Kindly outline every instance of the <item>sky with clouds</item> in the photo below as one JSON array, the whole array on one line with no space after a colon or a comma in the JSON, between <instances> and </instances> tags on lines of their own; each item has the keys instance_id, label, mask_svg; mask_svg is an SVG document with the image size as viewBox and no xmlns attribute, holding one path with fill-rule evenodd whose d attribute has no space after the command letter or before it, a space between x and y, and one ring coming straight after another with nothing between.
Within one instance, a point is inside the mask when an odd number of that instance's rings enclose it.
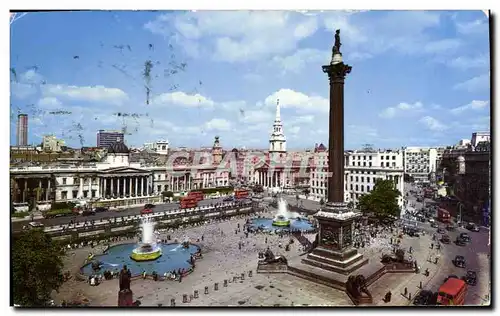
<instances>
[{"instance_id":1,"label":"sky with clouds","mask_svg":"<svg viewBox=\"0 0 500 316\"><path fill-rule=\"evenodd\" d=\"M367 143L382 148L406 146L449 145L470 136L473 131L490 130L490 88L489 21L482 11L313 11L303 12L281 11L203 11L103 12L79 12L29 13L11 25L11 143L15 145L17 113L27 113L29 117L29 143L40 143L42 135L53 134L64 139L71 146L95 146L97 129L125 130L127 145L137 146L160 139L168 139L172 146L198 147L212 145L214 136L219 135L223 147L267 148L278 97L282 107L281 112L288 148L303 149L328 140L328 80L320 67L330 61L334 30L341 29L343 60L353 67L345 82L345 149L355 149Z\"/></svg>"}]
</instances>

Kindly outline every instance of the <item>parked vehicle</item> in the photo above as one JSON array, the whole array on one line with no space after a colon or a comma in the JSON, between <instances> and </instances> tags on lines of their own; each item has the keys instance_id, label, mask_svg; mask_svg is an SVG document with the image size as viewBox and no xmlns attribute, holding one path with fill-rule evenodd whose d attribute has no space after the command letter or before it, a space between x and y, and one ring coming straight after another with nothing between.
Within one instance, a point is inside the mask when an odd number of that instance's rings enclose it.
<instances>
[{"instance_id":1,"label":"parked vehicle","mask_svg":"<svg viewBox=\"0 0 500 316\"><path fill-rule=\"evenodd\" d=\"M91 209L84 209L81 213L82 216L91 216L96 214L96 211Z\"/></svg>"},{"instance_id":2,"label":"parked vehicle","mask_svg":"<svg viewBox=\"0 0 500 316\"><path fill-rule=\"evenodd\" d=\"M466 266L466 261L464 256L458 255L457 255L453 261L453 262L456 267L465 268Z\"/></svg>"},{"instance_id":3,"label":"parked vehicle","mask_svg":"<svg viewBox=\"0 0 500 316\"><path fill-rule=\"evenodd\" d=\"M223 202L233 202L234 200L235 199L231 196L227 196L229 197L225 197L223 200Z\"/></svg>"},{"instance_id":4,"label":"parked vehicle","mask_svg":"<svg viewBox=\"0 0 500 316\"><path fill-rule=\"evenodd\" d=\"M432 301L433 295L434 294L432 291L426 290L422 290L416 295L414 299L413 304L417 306L423 306L434 305Z\"/></svg>"},{"instance_id":5,"label":"parked vehicle","mask_svg":"<svg viewBox=\"0 0 500 316\"><path fill-rule=\"evenodd\" d=\"M28 225L32 228L41 228L45 226L42 223L38 222L30 222Z\"/></svg>"},{"instance_id":6,"label":"parked vehicle","mask_svg":"<svg viewBox=\"0 0 500 316\"><path fill-rule=\"evenodd\" d=\"M152 214L153 212L153 210L149 208L143 208L145 209L141 210L141 215L148 214Z\"/></svg>"},{"instance_id":7,"label":"parked vehicle","mask_svg":"<svg viewBox=\"0 0 500 316\"><path fill-rule=\"evenodd\" d=\"M101 212L105 212L109 210L109 208L105 207L96 207L95 206L94 211L98 213Z\"/></svg>"},{"instance_id":8,"label":"parked vehicle","mask_svg":"<svg viewBox=\"0 0 500 316\"><path fill-rule=\"evenodd\" d=\"M475 232L479 232L479 227L474 223L468 223L465 228L471 231Z\"/></svg>"},{"instance_id":9,"label":"parked vehicle","mask_svg":"<svg viewBox=\"0 0 500 316\"><path fill-rule=\"evenodd\" d=\"M451 240L451 239L449 235L442 235L441 239L439 240L443 243L446 244L450 244Z\"/></svg>"},{"instance_id":10,"label":"parked vehicle","mask_svg":"<svg viewBox=\"0 0 500 316\"><path fill-rule=\"evenodd\" d=\"M458 246L465 246L466 244L466 242L459 236L457 236L455 243Z\"/></svg>"},{"instance_id":11,"label":"parked vehicle","mask_svg":"<svg viewBox=\"0 0 500 316\"><path fill-rule=\"evenodd\" d=\"M151 209L155 208L155 205L153 204L147 203L149 204L145 204L144 208L147 209Z\"/></svg>"},{"instance_id":12,"label":"parked vehicle","mask_svg":"<svg viewBox=\"0 0 500 316\"><path fill-rule=\"evenodd\" d=\"M465 242L470 242L471 240L470 236L466 233L461 233L459 237Z\"/></svg>"},{"instance_id":13,"label":"parked vehicle","mask_svg":"<svg viewBox=\"0 0 500 316\"><path fill-rule=\"evenodd\" d=\"M461 278L469 285L471 285L475 286L477 283L477 273L475 272L476 271L468 270L465 276Z\"/></svg>"}]
</instances>

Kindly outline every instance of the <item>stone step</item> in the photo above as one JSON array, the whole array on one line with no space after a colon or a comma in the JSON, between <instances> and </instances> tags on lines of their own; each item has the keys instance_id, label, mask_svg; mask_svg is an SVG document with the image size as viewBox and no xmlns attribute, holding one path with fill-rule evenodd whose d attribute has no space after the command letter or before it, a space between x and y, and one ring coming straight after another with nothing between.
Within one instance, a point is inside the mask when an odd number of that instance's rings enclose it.
<instances>
[{"instance_id":1,"label":"stone step","mask_svg":"<svg viewBox=\"0 0 500 316\"><path fill-rule=\"evenodd\" d=\"M307 258L311 260L320 262L331 265L342 267L347 267L363 259L363 256L357 256L348 261L337 264L336 265L337 261L331 259L323 256L312 253L310 253Z\"/></svg>"},{"instance_id":2,"label":"stone step","mask_svg":"<svg viewBox=\"0 0 500 316\"><path fill-rule=\"evenodd\" d=\"M303 263L317 267L326 270L342 274L347 275L356 270L367 263L368 259L359 260L356 262L347 266L343 267L327 263L326 263L312 259L308 257L308 258L301 259Z\"/></svg>"}]
</instances>

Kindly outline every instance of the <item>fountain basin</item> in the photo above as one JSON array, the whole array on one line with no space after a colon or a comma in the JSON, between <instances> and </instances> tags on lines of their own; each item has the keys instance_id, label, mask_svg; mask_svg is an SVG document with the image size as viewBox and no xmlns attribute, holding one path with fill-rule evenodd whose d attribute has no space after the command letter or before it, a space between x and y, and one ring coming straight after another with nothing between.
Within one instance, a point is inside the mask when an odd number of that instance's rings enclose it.
<instances>
[{"instance_id":1,"label":"fountain basin","mask_svg":"<svg viewBox=\"0 0 500 316\"><path fill-rule=\"evenodd\" d=\"M131 259L135 261L152 261L157 259L162 256L162 249L159 247L154 248L152 247L146 247L142 246L133 250L130 256Z\"/></svg>"},{"instance_id":2,"label":"fountain basin","mask_svg":"<svg viewBox=\"0 0 500 316\"><path fill-rule=\"evenodd\" d=\"M131 270L133 276L141 275L145 270L149 273L155 271L161 274L175 270L182 269L188 271L192 269L192 265L189 261L191 255L195 255L201 248L194 244L190 244L188 249L181 247L179 243L157 243L156 246L162 248L162 255L155 260L137 261L132 258L132 254L137 247L137 243L125 243L110 247L104 254L95 255L95 259L101 262L102 265L100 271L111 270L119 271L124 264ZM82 267L81 272L85 275L95 275L96 272L92 269L90 261Z\"/></svg>"}]
</instances>

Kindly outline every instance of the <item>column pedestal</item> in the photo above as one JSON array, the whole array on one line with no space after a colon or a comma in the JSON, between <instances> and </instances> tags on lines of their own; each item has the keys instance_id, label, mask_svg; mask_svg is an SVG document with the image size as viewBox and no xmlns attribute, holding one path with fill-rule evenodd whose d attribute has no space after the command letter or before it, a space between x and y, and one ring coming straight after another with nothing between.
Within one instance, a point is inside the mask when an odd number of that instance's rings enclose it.
<instances>
[{"instance_id":1,"label":"column pedestal","mask_svg":"<svg viewBox=\"0 0 500 316\"><path fill-rule=\"evenodd\" d=\"M120 307L129 306L133 306L133 292L130 290L123 290L118 292L118 306Z\"/></svg>"}]
</instances>

